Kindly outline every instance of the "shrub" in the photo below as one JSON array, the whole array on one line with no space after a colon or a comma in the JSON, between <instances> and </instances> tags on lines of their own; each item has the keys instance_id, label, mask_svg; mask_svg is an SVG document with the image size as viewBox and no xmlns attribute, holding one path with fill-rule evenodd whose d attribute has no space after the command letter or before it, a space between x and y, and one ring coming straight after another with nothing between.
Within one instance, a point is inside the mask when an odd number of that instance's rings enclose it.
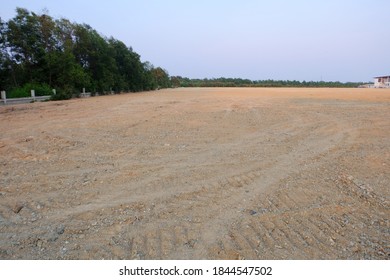
<instances>
[{"instance_id":1,"label":"shrub","mask_svg":"<svg viewBox=\"0 0 390 280\"><path fill-rule=\"evenodd\" d=\"M18 87L20 88L16 88L12 89L10 92L7 92L7 98L17 98L30 97L31 95L31 93L23 88L22 88Z\"/></svg>"},{"instance_id":2,"label":"shrub","mask_svg":"<svg viewBox=\"0 0 390 280\"><path fill-rule=\"evenodd\" d=\"M35 90L35 96L44 96L51 95L52 91L50 87L46 84L27 83L22 87L18 87L13 89L8 93L7 94L7 98L16 98L31 97L31 89Z\"/></svg>"},{"instance_id":3,"label":"shrub","mask_svg":"<svg viewBox=\"0 0 390 280\"><path fill-rule=\"evenodd\" d=\"M51 96L51 100L64 100L71 99L73 96L75 92L75 90L71 87L65 87L67 88L57 90L56 94Z\"/></svg>"}]
</instances>

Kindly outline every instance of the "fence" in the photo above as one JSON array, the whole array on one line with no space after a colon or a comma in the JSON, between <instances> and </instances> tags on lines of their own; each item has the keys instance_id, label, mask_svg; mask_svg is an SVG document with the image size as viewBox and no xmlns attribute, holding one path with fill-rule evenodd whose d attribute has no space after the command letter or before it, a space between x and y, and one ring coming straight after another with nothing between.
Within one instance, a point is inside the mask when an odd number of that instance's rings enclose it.
<instances>
[{"instance_id":1,"label":"fence","mask_svg":"<svg viewBox=\"0 0 390 280\"><path fill-rule=\"evenodd\" d=\"M27 103L37 101L41 101L49 99L52 96L36 96L35 94L35 90L31 90L31 97L17 98L7 98L6 93L5 91L1 91L1 98L0 103L7 104L12 104ZM54 95L55 94L55 90L53 90Z\"/></svg>"},{"instance_id":2,"label":"fence","mask_svg":"<svg viewBox=\"0 0 390 280\"><path fill-rule=\"evenodd\" d=\"M46 100L51 98L51 96L35 96L35 90L31 90L31 97L17 98L7 98L6 96L6 92L1 90L1 94L0 105L3 103L4 104L13 104L28 103L36 101L41 101ZM79 96L80 97L89 97L93 94L90 92L86 92L85 88L84 87L82 91ZM114 94L114 92L111 88L110 91L104 93L107 94ZM56 94L56 90L54 89L53 88L53 92L54 96ZM98 93L94 93L95 97L96 96L100 95Z\"/></svg>"}]
</instances>

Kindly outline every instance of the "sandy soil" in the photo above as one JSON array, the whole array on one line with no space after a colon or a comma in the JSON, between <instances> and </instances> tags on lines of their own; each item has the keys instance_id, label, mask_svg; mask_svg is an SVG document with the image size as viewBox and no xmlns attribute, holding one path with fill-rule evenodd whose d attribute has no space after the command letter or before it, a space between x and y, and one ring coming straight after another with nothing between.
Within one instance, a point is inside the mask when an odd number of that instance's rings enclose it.
<instances>
[{"instance_id":1,"label":"sandy soil","mask_svg":"<svg viewBox=\"0 0 390 280\"><path fill-rule=\"evenodd\" d=\"M390 259L389 199L390 189L390 90L371 89L193 89L164 90L152 92L0 107L0 259Z\"/></svg>"}]
</instances>

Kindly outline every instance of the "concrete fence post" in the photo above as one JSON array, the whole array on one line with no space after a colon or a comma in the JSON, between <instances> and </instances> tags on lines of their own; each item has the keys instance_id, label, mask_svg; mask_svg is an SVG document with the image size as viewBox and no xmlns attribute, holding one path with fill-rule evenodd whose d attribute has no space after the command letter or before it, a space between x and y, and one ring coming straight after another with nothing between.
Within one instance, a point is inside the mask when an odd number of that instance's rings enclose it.
<instances>
[{"instance_id":1,"label":"concrete fence post","mask_svg":"<svg viewBox=\"0 0 390 280\"><path fill-rule=\"evenodd\" d=\"M86 92L84 87L82 90L83 95L85 95Z\"/></svg>"},{"instance_id":2,"label":"concrete fence post","mask_svg":"<svg viewBox=\"0 0 390 280\"><path fill-rule=\"evenodd\" d=\"M3 101L5 105L6 103L6 92L5 91L1 91L1 98Z\"/></svg>"},{"instance_id":3,"label":"concrete fence post","mask_svg":"<svg viewBox=\"0 0 390 280\"><path fill-rule=\"evenodd\" d=\"M35 99L35 90L31 90L31 97L34 101Z\"/></svg>"}]
</instances>

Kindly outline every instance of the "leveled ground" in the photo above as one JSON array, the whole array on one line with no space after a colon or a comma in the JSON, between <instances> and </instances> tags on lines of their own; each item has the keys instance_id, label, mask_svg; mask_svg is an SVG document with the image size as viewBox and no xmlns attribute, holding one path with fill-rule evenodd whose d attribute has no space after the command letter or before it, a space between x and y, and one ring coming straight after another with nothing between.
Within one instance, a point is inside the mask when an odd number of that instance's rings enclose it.
<instances>
[{"instance_id":1,"label":"leveled ground","mask_svg":"<svg viewBox=\"0 0 390 280\"><path fill-rule=\"evenodd\" d=\"M192 88L89 98L66 101L0 106L0 259L390 259L389 209L390 181L390 90L372 89L204 89Z\"/></svg>"}]
</instances>

